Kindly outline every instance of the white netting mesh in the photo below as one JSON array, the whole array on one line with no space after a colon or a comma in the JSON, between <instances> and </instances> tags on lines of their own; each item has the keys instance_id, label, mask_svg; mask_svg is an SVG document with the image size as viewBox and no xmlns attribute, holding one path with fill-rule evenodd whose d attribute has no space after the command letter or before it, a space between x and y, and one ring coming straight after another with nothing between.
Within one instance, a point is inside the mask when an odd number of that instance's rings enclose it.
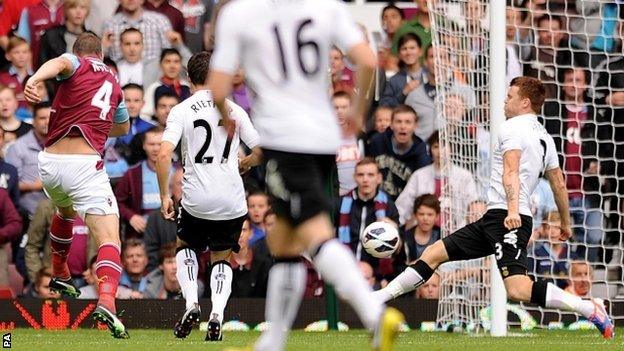
<instances>
[{"instance_id":1,"label":"white netting mesh","mask_svg":"<svg viewBox=\"0 0 624 351\"><path fill-rule=\"evenodd\" d=\"M556 222L549 228L540 226L542 217L556 208L546 181L541 184L532 199L534 207L534 241L529 248L530 273L538 279L547 279L580 294L617 301L624 298L622 278L622 210L624 195L624 58L621 47L621 6L612 1L525 1L528 5L511 2L507 9L507 62L489 62L489 26L488 1L474 0L428 0L436 65L436 115L443 126L440 130L443 181L442 196L442 232L446 236L466 223L467 204L478 198L483 198L488 181L489 163L489 65L506 65L507 83L515 76L526 75L537 77L547 84L547 97L543 117L546 127L557 143L562 168L566 175L572 210L574 237L566 246L548 240L548 230L556 232ZM489 304L489 266L484 260L447 265L442 274L442 290L437 321L444 323L463 322L467 324L479 322L479 310ZM538 323L544 324L552 320L576 320L576 315L523 307L537 312ZM471 173L477 185L477 195L462 191L464 184L458 182L466 171ZM616 320L624 317L616 309L612 312Z\"/></svg>"}]
</instances>

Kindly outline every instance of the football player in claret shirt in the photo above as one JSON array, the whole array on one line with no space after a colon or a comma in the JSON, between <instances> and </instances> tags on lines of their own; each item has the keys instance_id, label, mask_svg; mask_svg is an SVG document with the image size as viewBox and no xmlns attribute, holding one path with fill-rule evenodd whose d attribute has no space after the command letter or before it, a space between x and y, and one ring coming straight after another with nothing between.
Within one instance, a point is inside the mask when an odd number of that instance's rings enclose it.
<instances>
[{"instance_id":1,"label":"football player in claret shirt","mask_svg":"<svg viewBox=\"0 0 624 351\"><path fill-rule=\"evenodd\" d=\"M44 150L39 153L39 173L45 192L57 209L50 228L53 276L49 286L64 295L76 297L81 294L72 282L67 263L67 257L72 240L72 229L73 219L77 214L82 217L97 241L98 249L96 272L99 280L98 303L93 315L96 320L106 324L115 338L129 338L123 323L116 316L115 299L119 278L122 272L120 256L119 221L119 210L101 159L106 138L125 135L129 130L129 118L123 99L122 91L115 73L102 62L101 40L93 33L85 32L79 36L73 47L73 54L64 54L47 62L28 80L24 91L26 99L32 103L38 103L41 99L36 89L37 84L48 79L56 78L60 83L52 107L47 138Z\"/></svg>"}]
</instances>

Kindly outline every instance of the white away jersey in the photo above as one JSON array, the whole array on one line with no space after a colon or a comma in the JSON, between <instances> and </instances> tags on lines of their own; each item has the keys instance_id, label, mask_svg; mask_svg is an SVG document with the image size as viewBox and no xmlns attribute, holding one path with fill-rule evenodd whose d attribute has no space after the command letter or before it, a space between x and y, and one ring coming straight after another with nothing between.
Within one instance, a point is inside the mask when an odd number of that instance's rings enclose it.
<instances>
[{"instance_id":1,"label":"white away jersey","mask_svg":"<svg viewBox=\"0 0 624 351\"><path fill-rule=\"evenodd\" d=\"M535 114L527 114L510 118L501 124L500 131L497 144L492 155L492 169L490 183L490 187L488 191L488 209L507 209L506 194L503 185L503 154L510 150L521 150L519 173L520 186L519 209L520 214L531 216L530 198L538 183L541 173L559 167L558 157L553 139L539 122Z\"/></svg>"},{"instance_id":2,"label":"white away jersey","mask_svg":"<svg viewBox=\"0 0 624 351\"><path fill-rule=\"evenodd\" d=\"M227 141L227 131L221 124L221 118L209 90L202 90L195 93L189 98L172 108L167 120L167 125L162 140L170 142L175 146L181 141L182 156L184 164L184 169L182 206L187 212L195 217L211 220L225 220L237 218L246 214L247 208L243 183L238 170L238 150L241 139L250 149L258 145L259 137L244 110L233 102L227 101L231 117L236 123L236 129L231 141Z\"/></svg>"},{"instance_id":3,"label":"white away jersey","mask_svg":"<svg viewBox=\"0 0 624 351\"><path fill-rule=\"evenodd\" d=\"M363 35L349 14L344 4L334 0L237 0L229 3L222 9L217 22L215 51L211 59L211 70L234 74L239 67L243 68L249 85L258 95L253 107L254 124L261 136L262 147L282 151L318 154L335 154L340 144L340 129L328 97L329 75L329 51L334 44L346 52L359 43L364 42Z\"/></svg>"}]
</instances>

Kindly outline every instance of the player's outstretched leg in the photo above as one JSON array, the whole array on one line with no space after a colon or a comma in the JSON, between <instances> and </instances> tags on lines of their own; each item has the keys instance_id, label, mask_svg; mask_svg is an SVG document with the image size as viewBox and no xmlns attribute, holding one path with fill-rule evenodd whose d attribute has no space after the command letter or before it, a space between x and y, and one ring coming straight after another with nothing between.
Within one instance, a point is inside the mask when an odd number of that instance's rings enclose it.
<instances>
[{"instance_id":1,"label":"player's outstretched leg","mask_svg":"<svg viewBox=\"0 0 624 351\"><path fill-rule=\"evenodd\" d=\"M404 294L414 290L428 281L433 274L435 269L442 263L448 261L448 255L442 241L437 242L426 248L420 259L408 267L384 288L374 292L373 295L381 301L385 302Z\"/></svg>"},{"instance_id":2,"label":"player's outstretched leg","mask_svg":"<svg viewBox=\"0 0 624 351\"><path fill-rule=\"evenodd\" d=\"M611 339L614 335L614 326L607 312L601 299L583 299L565 291L553 284L542 281L532 282L527 276L521 275L516 275L505 278L505 285L510 299L518 301L531 302L544 307L576 312L582 315L595 325L605 339Z\"/></svg>"},{"instance_id":3,"label":"player's outstretched leg","mask_svg":"<svg viewBox=\"0 0 624 351\"><path fill-rule=\"evenodd\" d=\"M177 269L176 276L181 287L182 293L186 303L186 309L180 320L174 325L174 335L179 338L186 338L191 332L193 327L199 322L201 313L198 301L198 287L197 278L199 265L197 259L195 251L187 247L179 247L176 254Z\"/></svg>"},{"instance_id":4,"label":"player's outstretched leg","mask_svg":"<svg viewBox=\"0 0 624 351\"><path fill-rule=\"evenodd\" d=\"M284 350L288 332L291 328L295 318L296 318L305 289L307 273L306 267L302 262L300 257L292 258L283 258L276 258L269 274L265 311L265 316L266 320L269 324L269 329L264 332L257 342L254 348L255 351L279 351Z\"/></svg>"},{"instance_id":5,"label":"player's outstretched leg","mask_svg":"<svg viewBox=\"0 0 624 351\"><path fill-rule=\"evenodd\" d=\"M222 340L221 326L223 322L224 311L231 292L231 287L233 274L230 263L226 260L218 259L222 257L231 257L229 249L226 253L218 252L211 253L217 259L213 259L212 268L210 277L212 309L208 326L208 330L205 341L218 341Z\"/></svg>"},{"instance_id":6,"label":"player's outstretched leg","mask_svg":"<svg viewBox=\"0 0 624 351\"><path fill-rule=\"evenodd\" d=\"M68 256L73 237L73 227L74 219L69 219L57 212L52 219L50 227L50 242L52 258L52 267L53 275L49 285L50 289L68 297L78 297L81 291L74 285L67 263ZM65 212L73 213L73 211L66 210Z\"/></svg>"}]
</instances>

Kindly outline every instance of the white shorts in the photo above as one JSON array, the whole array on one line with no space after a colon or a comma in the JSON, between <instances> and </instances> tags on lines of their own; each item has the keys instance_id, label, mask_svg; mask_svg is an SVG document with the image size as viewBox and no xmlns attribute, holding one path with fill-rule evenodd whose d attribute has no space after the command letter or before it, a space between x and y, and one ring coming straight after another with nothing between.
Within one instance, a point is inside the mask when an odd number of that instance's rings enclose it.
<instances>
[{"instance_id":1,"label":"white shorts","mask_svg":"<svg viewBox=\"0 0 624 351\"><path fill-rule=\"evenodd\" d=\"M105 215L113 214L120 216L115 196L112 190L108 176L103 166L97 167L102 161L99 155L54 154L43 151L38 154L38 169L40 178L43 184L44 191L54 205L58 207L72 207L83 219L86 214Z\"/></svg>"}]
</instances>

